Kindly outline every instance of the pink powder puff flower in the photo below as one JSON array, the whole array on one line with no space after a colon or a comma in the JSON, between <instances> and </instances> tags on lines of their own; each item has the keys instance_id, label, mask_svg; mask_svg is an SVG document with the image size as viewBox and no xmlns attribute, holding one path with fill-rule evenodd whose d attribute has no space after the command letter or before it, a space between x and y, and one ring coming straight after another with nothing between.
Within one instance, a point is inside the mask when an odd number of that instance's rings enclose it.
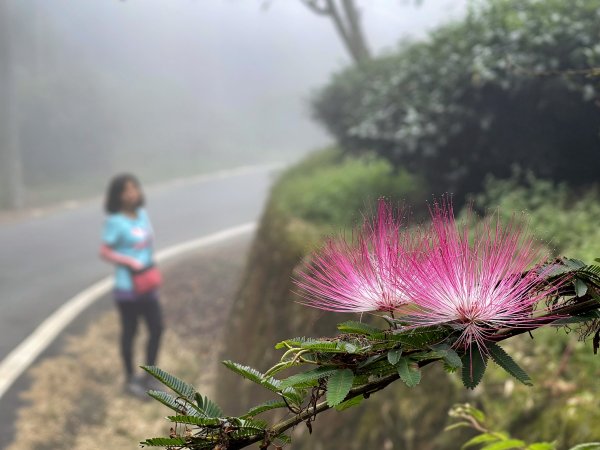
<instances>
[{"instance_id":1,"label":"pink powder puff flower","mask_svg":"<svg viewBox=\"0 0 600 450\"><path fill-rule=\"evenodd\" d=\"M441 205L436 202L431 210L432 220L427 237L416 252L403 251L404 263L401 274L395 278L400 281L399 287L414 305L414 309L404 318L409 327L420 326L449 325L461 332L454 347L466 349L474 343L486 354L486 344L499 329L506 328L517 328L535 325L541 311L534 312L538 303L556 291L557 286L548 284L545 279L549 271L541 267L547 256L540 250L526 226L522 226L514 219L503 227L498 216L483 221L481 226L470 229L468 222L457 224L449 201L443 201Z\"/></svg>"},{"instance_id":2,"label":"pink powder puff flower","mask_svg":"<svg viewBox=\"0 0 600 450\"><path fill-rule=\"evenodd\" d=\"M400 220L384 200L380 198L376 217L371 221L366 221L362 228L357 231L354 239L349 244L343 240L329 240L323 248L313 256L310 262L294 281L301 290L303 299L300 303L323 310L343 312L393 311L409 300L399 287L401 283L396 278L399 273L398 268L403 262L399 260L400 250Z\"/></svg>"}]
</instances>

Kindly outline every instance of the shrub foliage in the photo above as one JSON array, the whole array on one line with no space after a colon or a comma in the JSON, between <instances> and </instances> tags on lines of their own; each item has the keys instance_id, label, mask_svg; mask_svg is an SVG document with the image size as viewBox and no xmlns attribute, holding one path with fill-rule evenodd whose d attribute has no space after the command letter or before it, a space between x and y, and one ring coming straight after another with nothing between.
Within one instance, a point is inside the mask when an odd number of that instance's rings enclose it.
<instances>
[{"instance_id":1,"label":"shrub foliage","mask_svg":"<svg viewBox=\"0 0 600 450\"><path fill-rule=\"evenodd\" d=\"M368 64L347 69L333 77L330 83L315 96L313 103L314 114L338 140L346 151L357 153L373 150L395 164L423 174L436 191L450 190L459 196L480 190L485 174L506 178L515 162L543 178L580 184L595 180L600 169L598 156L600 112L598 104L600 84L600 45L596 39L600 9L596 0L547 0L491 0L474 3L466 19L438 29L425 41L402 45L398 51L375 59Z\"/></svg>"}]
</instances>

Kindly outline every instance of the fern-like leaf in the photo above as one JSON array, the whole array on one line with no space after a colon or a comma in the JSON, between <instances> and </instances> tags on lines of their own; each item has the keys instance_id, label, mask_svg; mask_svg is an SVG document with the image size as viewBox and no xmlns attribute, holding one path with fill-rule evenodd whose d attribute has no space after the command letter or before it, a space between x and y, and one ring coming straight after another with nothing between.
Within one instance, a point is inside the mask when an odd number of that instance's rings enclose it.
<instances>
[{"instance_id":1,"label":"fern-like leaf","mask_svg":"<svg viewBox=\"0 0 600 450\"><path fill-rule=\"evenodd\" d=\"M265 431L268 426L267 422L257 419L244 419L238 418L233 422L237 429L230 435L234 439L238 439L247 438L253 436L261 436L265 434Z\"/></svg>"},{"instance_id":2,"label":"fern-like leaf","mask_svg":"<svg viewBox=\"0 0 600 450\"><path fill-rule=\"evenodd\" d=\"M316 384L319 379L328 377L337 371L338 371L338 368L332 367L319 367L319 368L305 372L296 374L289 377L281 381L281 386L285 388L286 387L310 387Z\"/></svg>"},{"instance_id":3,"label":"fern-like leaf","mask_svg":"<svg viewBox=\"0 0 600 450\"><path fill-rule=\"evenodd\" d=\"M217 418L211 418L201 417L186 415L178 415L176 416L168 416L167 419L172 422L177 423L197 426L202 427L207 427L212 428L221 426L221 421Z\"/></svg>"},{"instance_id":4,"label":"fern-like leaf","mask_svg":"<svg viewBox=\"0 0 600 450\"><path fill-rule=\"evenodd\" d=\"M359 350L358 346L351 343L338 340L322 340L310 338L300 337L298 338L289 339L279 343L274 347L277 349L292 347L297 347L322 353L355 353Z\"/></svg>"},{"instance_id":5,"label":"fern-like leaf","mask_svg":"<svg viewBox=\"0 0 600 450\"><path fill-rule=\"evenodd\" d=\"M488 350L493 361L518 380L525 385L532 386L533 384L529 376L498 344L495 343L488 345Z\"/></svg>"},{"instance_id":6,"label":"fern-like leaf","mask_svg":"<svg viewBox=\"0 0 600 450\"><path fill-rule=\"evenodd\" d=\"M201 417L203 416L199 413L193 404L182 398L176 397L168 393L160 391L152 391L148 391L148 395L158 401L172 410L179 414L193 415Z\"/></svg>"},{"instance_id":7,"label":"fern-like leaf","mask_svg":"<svg viewBox=\"0 0 600 450\"><path fill-rule=\"evenodd\" d=\"M143 369L155 378L175 392L180 396L190 400L191 401L196 393L196 391L194 387L155 366L142 366Z\"/></svg>"},{"instance_id":8,"label":"fern-like leaf","mask_svg":"<svg viewBox=\"0 0 600 450\"><path fill-rule=\"evenodd\" d=\"M186 444L186 440L183 438L169 438L160 437L156 438L151 438L144 441L139 444L143 446L160 447L184 447Z\"/></svg>"},{"instance_id":9,"label":"fern-like leaf","mask_svg":"<svg viewBox=\"0 0 600 450\"><path fill-rule=\"evenodd\" d=\"M402 343L405 350L412 349L421 349L424 347L441 343L447 336L448 332L437 328L426 328L422 329L415 329L391 334L388 338L392 341Z\"/></svg>"},{"instance_id":10,"label":"fern-like leaf","mask_svg":"<svg viewBox=\"0 0 600 450\"><path fill-rule=\"evenodd\" d=\"M563 264L567 267L572 270L578 270L583 268L587 265L582 261L577 259L564 257L561 260Z\"/></svg>"},{"instance_id":11,"label":"fern-like leaf","mask_svg":"<svg viewBox=\"0 0 600 450\"><path fill-rule=\"evenodd\" d=\"M303 390L290 387L285 387L287 388L282 389L280 393L287 401L299 406L304 402L305 394Z\"/></svg>"},{"instance_id":12,"label":"fern-like leaf","mask_svg":"<svg viewBox=\"0 0 600 450\"><path fill-rule=\"evenodd\" d=\"M485 372L487 365L487 357L481 353L477 345L473 344L462 357L462 381L466 388L473 389L479 384Z\"/></svg>"},{"instance_id":13,"label":"fern-like leaf","mask_svg":"<svg viewBox=\"0 0 600 450\"><path fill-rule=\"evenodd\" d=\"M338 324L337 329L345 333L351 333L364 335L376 339L384 339L385 335L381 329L375 327L361 322L349 321Z\"/></svg>"},{"instance_id":14,"label":"fern-like leaf","mask_svg":"<svg viewBox=\"0 0 600 450\"><path fill-rule=\"evenodd\" d=\"M270 390L276 392L282 389L281 381L269 376L267 376L255 369L232 361L227 360L222 363L229 369L245 378Z\"/></svg>"},{"instance_id":15,"label":"fern-like leaf","mask_svg":"<svg viewBox=\"0 0 600 450\"><path fill-rule=\"evenodd\" d=\"M585 443L579 444L569 449L570 450L600 450L600 442L591 442L589 443Z\"/></svg>"},{"instance_id":16,"label":"fern-like leaf","mask_svg":"<svg viewBox=\"0 0 600 450\"><path fill-rule=\"evenodd\" d=\"M240 418L250 418L267 411L279 408L284 408L287 406L285 402L273 400L270 400L251 408L248 412Z\"/></svg>"},{"instance_id":17,"label":"fern-like leaf","mask_svg":"<svg viewBox=\"0 0 600 450\"><path fill-rule=\"evenodd\" d=\"M358 395L358 396L350 398L350 399L343 402L337 405L335 408L338 411L342 411L344 410L360 404L364 400L364 396L362 395Z\"/></svg>"},{"instance_id":18,"label":"fern-like leaf","mask_svg":"<svg viewBox=\"0 0 600 450\"><path fill-rule=\"evenodd\" d=\"M214 402L206 397L198 393L196 393L194 397L196 404L202 413L208 418L214 418L223 417L224 414L220 407Z\"/></svg>"}]
</instances>

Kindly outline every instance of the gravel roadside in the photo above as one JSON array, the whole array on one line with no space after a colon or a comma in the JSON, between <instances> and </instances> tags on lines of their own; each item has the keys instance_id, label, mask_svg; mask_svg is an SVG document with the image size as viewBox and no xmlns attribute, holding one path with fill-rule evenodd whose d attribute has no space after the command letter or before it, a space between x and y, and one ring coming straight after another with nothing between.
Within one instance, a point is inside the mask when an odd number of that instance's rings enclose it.
<instances>
[{"instance_id":1,"label":"gravel roadside","mask_svg":"<svg viewBox=\"0 0 600 450\"><path fill-rule=\"evenodd\" d=\"M121 364L118 352L118 316L112 308L101 313L82 330L63 337L64 343L56 354L43 358L28 370L30 385L21 395L25 404L17 412L14 440L6 450L44 450L69 448L82 450L139 448L138 443L148 437L168 435L169 426L164 417L169 410L155 401L143 401L123 393L123 381ZM213 246L162 266L166 282L160 293L165 319L165 327L158 366L191 383L204 395L211 396L219 362L224 325L240 280L251 238L243 237ZM145 330L142 326L135 346L138 359L143 355Z\"/></svg>"}]
</instances>

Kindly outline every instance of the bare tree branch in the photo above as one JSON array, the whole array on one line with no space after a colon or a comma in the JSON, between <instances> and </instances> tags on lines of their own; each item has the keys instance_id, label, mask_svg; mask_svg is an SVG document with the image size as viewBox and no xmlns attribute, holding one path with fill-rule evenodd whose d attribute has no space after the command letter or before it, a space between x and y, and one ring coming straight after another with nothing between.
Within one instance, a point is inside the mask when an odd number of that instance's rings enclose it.
<instances>
[{"instance_id":1,"label":"bare tree branch","mask_svg":"<svg viewBox=\"0 0 600 450\"><path fill-rule=\"evenodd\" d=\"M331 12L329 8L327 0L324 4L319 4L318 0L301 0L302 4L303 3L310 9L315 13L321 15L330 15Z\"/></svg>"},{"instance_id":2,"label":"bare tree branch","mask_svg":"<svg viewBox=\"0 0 600 450\"><path fill-rule=\"evenodd\" d=\"M300 0L304 5L317 14L330 17L346 49L356 64L360 64L366 61L371 57L361 25L359 12L355 4L354 0L341 0L341 5L336 4L336 0L325 0L321 2L317 0Z\"/></svg>"}]
</instances>

